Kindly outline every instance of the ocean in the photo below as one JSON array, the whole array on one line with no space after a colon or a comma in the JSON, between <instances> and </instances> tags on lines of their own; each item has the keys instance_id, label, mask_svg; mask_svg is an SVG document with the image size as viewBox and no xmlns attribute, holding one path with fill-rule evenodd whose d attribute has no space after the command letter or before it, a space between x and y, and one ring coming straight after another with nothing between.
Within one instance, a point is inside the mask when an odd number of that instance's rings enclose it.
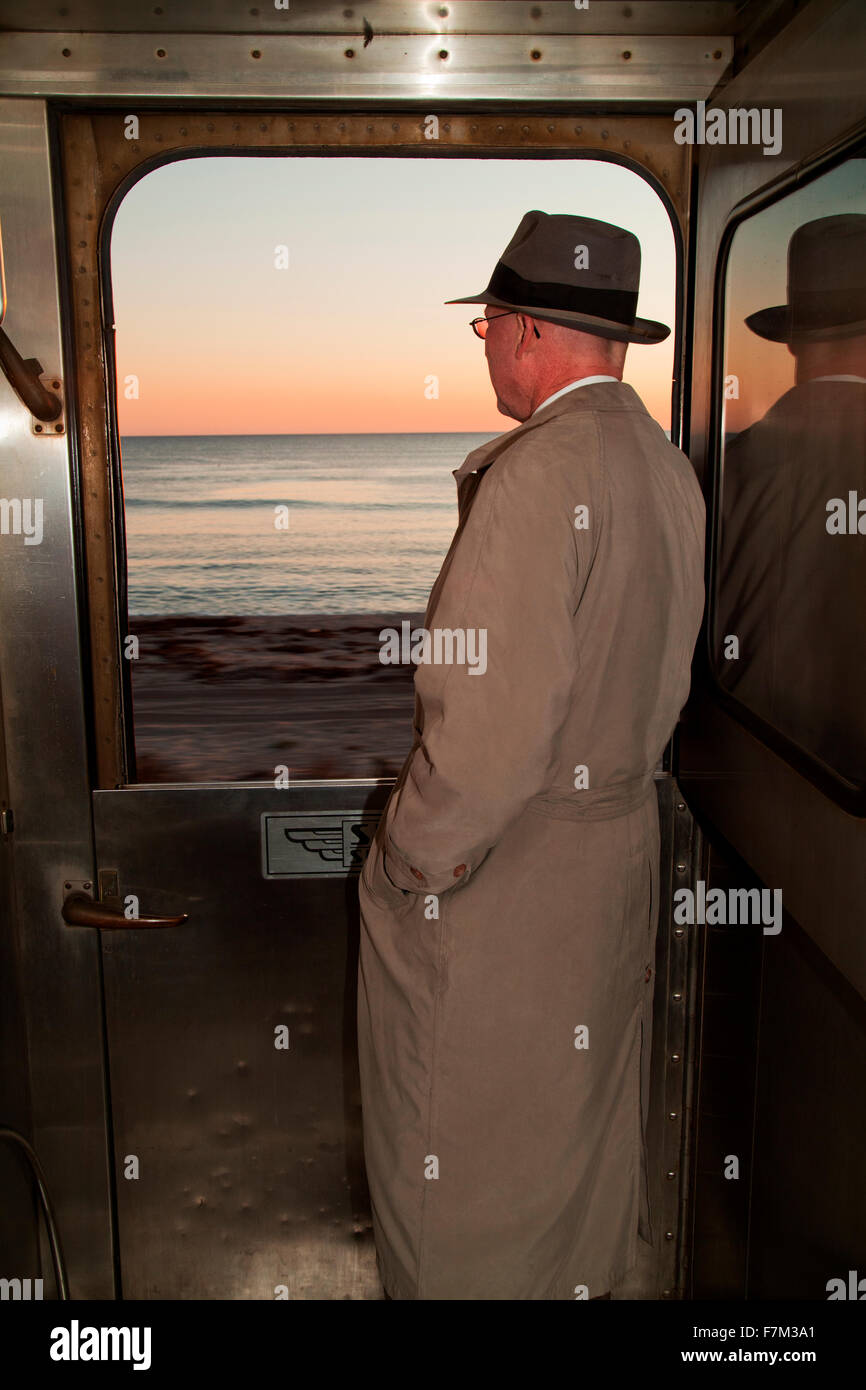
<instances>
[{"instance_id":1,"label":"ocean","mask_svg":"<svg viewBox=\"0 0 866 1390\"><path fill-rule=\"evenodd\" d=\"M423 610L457 524L456 487L452 474L469 452L496 435L457 432L262 436L126 436L121 440L130 615L232 615L333 614ZM288 529L275 528L276 507L288 508Z\"/></svg>"}]
</instances>

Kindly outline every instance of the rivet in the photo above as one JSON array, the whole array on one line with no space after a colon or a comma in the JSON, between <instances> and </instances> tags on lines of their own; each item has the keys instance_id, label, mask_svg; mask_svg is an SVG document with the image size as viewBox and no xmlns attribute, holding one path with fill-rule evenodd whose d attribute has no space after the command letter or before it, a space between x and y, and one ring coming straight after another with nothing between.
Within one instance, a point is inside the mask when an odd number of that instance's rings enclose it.
<instances>
[{"instance_id":1,"label":"rivet","mask_svg":"<svg viewBox=\"0 0 866 1390\"><path fill-rule=\"evenodd\" d=\"M678 991L673 993L671 997L674 1002L680 1002L683 996L681 992Z\"/></svg>"},{"instance_id":2,"label":"rivet","mask_svg":"<svg viewBox=\"0 0 866 1390\"><path fill-rule=\"evenodd\" d=\"M622 54L623 60L627 61L631 59L631 51L625 50Z\"/></svg>"},{"instance_id":3,"label":"rivet","mask_svg":"<svg viewBox=\"0 0 866 1390\"><path fill-rule=\"evenodd\" d=\"M684 934L684 928L679 926L674 928L674 936L677 938L682 938Z\"/></svg>"},{"instance_id":4,"label":"rivet","mask_svg":"<svg viewBox=\"0 0 866 1390\"><path fill-rule=\"evenodd\" d=\"M160 59L165 58L166 54L166 50L161 48L156 50L156 57Z\"/></svg>"},{"instance_id":5,"label":"rivet","mask_svg":"<svg viewBox=\"0 0 866 1390\"><path fill-rule=\"evenodd\" d=\"M353 49L346 49L344 56L350 59L354 58L355 54Z\"/></svg>"},{"instance_id":6,"label":"rivet","mask_svg":"<svg viewBox=\"0 0 866 1390\"><path fill-rule=\"evenodd\" d=\"M714 60L720 60L722 56L722 50L715 50L713 54Z\"/></svg>"},{"instance_id":7,"label":"rivet","mask_svg":"<svg viewBox=\"0 0 866 1390\"><path fill-rule=\"evenodd\" d=\"M449 56L448 50L443 49L439 51L438 56L441 60L446 60Z\"/></svg>"},{"instance_id":8,"label":"rivet","mask_svg":"<svg viewBox=\"0 0 866 1390\"><path fill-rule=\"evenodd\" d=\"M41 424L36 424L35 427L35 432L42 432L43 428Z\"/></svg>"},{"instance_id":9,"label":"rivet","mask_svg":"<svg viewBox=\"0 0 866 1390\"><path fill-rule=\"evenodd\" d=\"M683 862L678 862L676 865L676 871L679 873L684 873L686 870L686 864Z\"/></svg>"},{"instance_id":10,"label":"rivet","mask_svg":"<svg viewBox=\"0 0 866 1390\"><path fill-rule=\"evenodd\" d=\"M62 56L67 58L71 56L71 50L65 47L62 51Z\"/></svg>"},{"instance_id":11,"label":"rivet","mask_svg":"<svg viewBox=\"0 0 866 1390\"><path fill-rule=\"evenodd\" d=\"M669 1112L668 1117L669 1121L675 1121L677 1118L677 1112Z\"/></svg>"},{"instance_id":12,"label":"rivet","mask_svg":"<svg viewBox=\"0 0 866 1390\"><path fill-rule=\"evenodd\" d=\"M676 1177L676 1172L673 1170L669 1170L665 1175L667 1180L674 1180Z\"/></svg>"},{"instance_id":13,"label":"rivet","mask_svg":"<svg viewBox=\"0 0 866 1390\"><path fill-rule=\"evenodd\" d=\"M676 803L676 810L680 812L684 811L686 809L685 804L682 800Z\"/></svg>"},{"instance_id":14,"label":"rivet","mask_svg":"<svg viewBox=\"0 0 866 1390\"><path fill-rule=\"evenodd\" d=\"M251 51L251 57L256 60L260 59L262 55L260 50L256 49Z\"/></svg>"},{"instance_id":15,"label":"rivet","mask_svg":"<svg viewBox=\"0 0 866 1390\"><path fill-rule=\"evenodd\" d=\"M541 59L542 55L541 50L533 49L530 55L532 60L537 61Z\"/></svg>"},{"instance_id":16,"label":"rivet","mask_svg":"<svg viewBox=\"0 0 866 1390\"><path fill-rule=\"evenodd\" d=\"M671 1231L665 1231L665 1240L670 1241L674 1239L674 1233Z\"/></svg>"},{"instance_id":17,"label":"rivet","mask_svg":"<svg viewBox=\"0 0 866 1390\"><path fill-rule=\"evenodd\" d=\"M672 1054L670 1059L672 1063L679 1063L681 1059L681 1055L676 1053Z\"/></svg>"}]
</instances>

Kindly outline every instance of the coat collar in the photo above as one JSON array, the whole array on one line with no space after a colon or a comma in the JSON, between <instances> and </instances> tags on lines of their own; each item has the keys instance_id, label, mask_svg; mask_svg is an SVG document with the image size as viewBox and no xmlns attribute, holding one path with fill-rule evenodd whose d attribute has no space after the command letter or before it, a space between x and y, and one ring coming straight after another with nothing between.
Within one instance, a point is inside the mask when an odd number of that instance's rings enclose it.
<instances>
[{"instance_id":1,"label":"coat collar","mask_svg":"<svg viewBox=\"0 0 866 1390\"><path fill-rule=\"evenodd\" d=\"M486 469L504 449L517 439L560 415L575 411L610 411L637 410L646 414L646 408L631 386L619 381L592 384L571 390L544 406L523 423L486 443L470 453L460 467L452 472L458 486L469 473Z\"/></svg>"}]
</instances>

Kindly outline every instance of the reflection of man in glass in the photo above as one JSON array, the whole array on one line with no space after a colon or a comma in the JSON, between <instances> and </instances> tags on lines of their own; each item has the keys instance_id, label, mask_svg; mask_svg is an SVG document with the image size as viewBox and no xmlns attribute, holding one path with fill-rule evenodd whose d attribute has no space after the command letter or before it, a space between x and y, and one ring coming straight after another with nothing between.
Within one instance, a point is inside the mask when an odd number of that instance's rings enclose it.
<instances>
[{"instance_id":1,"label":"reflection of man in glass","mask_svg":"<svg viewBox=\"0 0 866 1390\"><path fill-rule=\"evenodd\" d=\"M866 606L863 581L866 574L866 535L857 532L858 502L866 497L866 215L844 214L810 221L795 230L788 248L788 303L752 314L745 320L751 330L769 341L786 343L796 362L795 384L759 420L725 447L723 482L723 520L716 652L722 682L744 703L792 739L852 780L866 779ZM738 638L739 656L734 659L732 637ZM860 526L866 534L866 505Z\"/></svg>"}]
</instances>

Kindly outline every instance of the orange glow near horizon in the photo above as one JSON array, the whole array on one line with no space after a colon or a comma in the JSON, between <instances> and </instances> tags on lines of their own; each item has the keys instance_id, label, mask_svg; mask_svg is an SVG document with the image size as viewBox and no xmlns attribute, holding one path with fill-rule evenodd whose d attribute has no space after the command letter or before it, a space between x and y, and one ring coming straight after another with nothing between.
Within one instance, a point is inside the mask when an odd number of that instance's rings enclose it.
<instances>
[{"instance_id":1,"label":"orange glow near horizon","mask_svg":"<svg viewBox=\"0 0 866 1390\"><path fill-rule=\"evenodd\" d=\"M597 160L531 160L207 157L171 163L153 171L131 189L118 213L111 238L120 435L215 435L479 432L498 435L519 423L497 410L482 344L467 325L484 307L471 304L445 305L445 299L481 292L521 217L530 207L587 214L631 228L643 244L639 314L674 326L675 248L667 212L649 185L632 171ZM669 427L674 333L658 347L630 345L623 374L664 429Z\"/></svg>"}]
</instances>

